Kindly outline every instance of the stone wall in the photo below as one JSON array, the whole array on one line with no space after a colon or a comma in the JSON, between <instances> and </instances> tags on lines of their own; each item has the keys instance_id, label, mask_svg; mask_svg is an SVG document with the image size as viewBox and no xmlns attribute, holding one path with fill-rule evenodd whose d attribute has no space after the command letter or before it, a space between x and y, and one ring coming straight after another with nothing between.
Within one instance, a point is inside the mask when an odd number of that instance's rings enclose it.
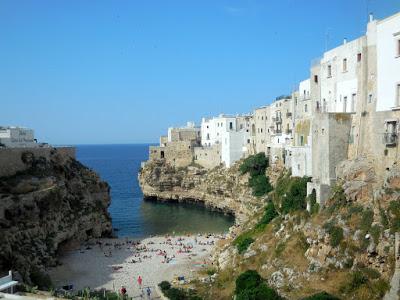
<instances>
[{"instance_id":1,"label":"stone wall","mask_svg":"<svg viewBox=\"0 0 400 300\"><path fill-rule=\"evenodd\" d=\"M200 165L205 168L210 169L220 165L221 163L221 145L213 145L215 146L207 147L195 147L194 150L194 162Z\"/></svg>"},{"instance_id":2,"label":"stone wall","mask_svg":"<svg viewBox=\"0 0 400 300\"><path fill-rule=\"evenodd\" d=\"M52 154L57 153L62 157L66 158L70 157L75 159L75 147L46 147L40 148L34 147L36 148L0 148L0 177L7 176L11 176L15 174L20 171L23 171L29 168L29 165L24 163L22 159L23 154L27 152L32 153L35 158L43 157L49 159Z\"/></svg>"},{"instance_id":3,"label":"stone wall","mask_svg":"<svg viewBox=\"0 0 400 300\"><path fill-rule=\"evenodd\" d=\"M197 144L196 142L188 141L178 141L174 142L168 142L165 147L155 146L149 146L149 160L164 160L173 166L178 167L185 167L189 165L193 162L194 158L194 148Z\"/></svg>"}]
</instances>

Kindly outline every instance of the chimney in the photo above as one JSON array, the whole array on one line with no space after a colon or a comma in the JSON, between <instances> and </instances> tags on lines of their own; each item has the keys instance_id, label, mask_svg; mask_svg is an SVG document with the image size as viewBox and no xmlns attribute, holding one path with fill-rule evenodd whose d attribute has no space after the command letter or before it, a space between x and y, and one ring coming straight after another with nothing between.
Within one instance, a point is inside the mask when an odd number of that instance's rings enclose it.
<instances>
[{"instance_id":1,"label":"chimney","mask_svg":"<svg viewBox=\"0 0 400 300\"><path fill-rule=\"evenodd\" d=\"M374 20L373 13L369 13L369 22L372 22Z\"/></svg>"},{"instance_id":2,"label":"chimney","mask_svg":"<svg viewBox=\"0 0 400 300\"><path fill-rule=\"evenodd\" d=\"M347 38L344 38L343 40L343 44L346 44L347 42Z\"/></svg>"}]
</instances>

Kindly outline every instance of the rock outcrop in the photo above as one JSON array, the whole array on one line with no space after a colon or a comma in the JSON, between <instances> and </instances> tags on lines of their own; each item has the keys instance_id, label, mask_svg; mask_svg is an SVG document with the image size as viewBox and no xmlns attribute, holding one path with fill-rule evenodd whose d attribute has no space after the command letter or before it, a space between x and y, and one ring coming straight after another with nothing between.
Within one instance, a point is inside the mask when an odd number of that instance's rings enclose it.
<instances>
[{"instance_id":1,"label":"rock outcrop","mask_svg":"<svg viewBox=\"0 0 400 300\"><path fill-rule=\"evenodd\" d=\"M217 167L211 170L208 170L194 166L190 166L186 168L176 168L161 160L151 160L146 163L139 173L139 182L143 192L145 199L156 199L160 201L199 202L209 208L235 215L236 222L241 223L256 212L264 203L261 199L252 195L252 192L248 185L248 175L240 175L239 169L240 161L230 168Z\"/></svg>"},{"instance_id":2,"label":"rock outcrop","mask_svg":"<svg viewBox=\"0 0 400 300\"><path fill-rule=\"evenodd\" d=\"M42 272L46 267L55 265L58 251L70 242L81 241L93 237L110 236L112 232L111 219L107 211L110 202L109 187L107 183L100 180L98 175L71 157L63 155L54 150L49 158L36 157L28 150L22 154L21 160L29 166L26 171L20 172L12 176L0 178L0 271L11 269L18 271L26 282L30 283L30 275L34 272Z\"/></svg>"}]
</instances>

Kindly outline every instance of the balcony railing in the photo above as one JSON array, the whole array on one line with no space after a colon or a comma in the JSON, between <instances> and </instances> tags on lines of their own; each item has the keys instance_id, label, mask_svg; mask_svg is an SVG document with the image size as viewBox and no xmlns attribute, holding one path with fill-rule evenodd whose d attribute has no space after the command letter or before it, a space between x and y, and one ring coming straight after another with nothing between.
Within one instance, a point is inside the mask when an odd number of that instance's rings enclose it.
<instances>
[{"instance_id":1,"label":"balcony railing","mask_svg":"<svg viewBox=\"0 0 400 300\"><path fill-rule=\"evenodd\" d=\"M292 117L292 112L287 112L286 115L286 117L289 117L287 118Z\"/></svg>"},{"instance_id":2,"label":"balcony railing","mask_svg":"<svg viewBox=\"0 0 400 300\"><path fill-rule=\"evenodd\" d=\"M278 123L282 123L282 121L281 117L274 117L272 118L273 122Z\"/></svg>"},{"instance_id":3,"label":"balcony railing","mask_svg":"<svg viewBox=\"0 0 400 300\"><path fill-rule=\"evenodd\" d=\"M383 140L383 141L386 145L387 146L395 146L397 145L397 141L398 137L396 133L384 133Z\"/></svg>"},{"instance_id":4,"label":"balcony railing","mask_svg":"<svg viewBox=\"0 0 400 300\"><path fill-rule=\"evenodd\" d=\"M284 132L287 134L292 134L292 129L288 129Z\"/></svg>"}]
</instances>

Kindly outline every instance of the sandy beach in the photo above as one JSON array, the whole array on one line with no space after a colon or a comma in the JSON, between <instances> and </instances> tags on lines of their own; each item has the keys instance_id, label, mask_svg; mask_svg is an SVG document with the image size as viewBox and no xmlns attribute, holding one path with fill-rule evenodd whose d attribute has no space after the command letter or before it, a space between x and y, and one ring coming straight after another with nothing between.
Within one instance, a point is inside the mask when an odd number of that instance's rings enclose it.
<instances>
[{"instance_id":1,"label":"sandy beach","mask_svg":"<svg viewBox=\"0 0 400 300\"><path fill-rule=\"evenodd\" d=\"M155 291L155 286L163 280L173 281L179 276L184 276L185 280L193 279L197 271L211 266L210 254L218 240L225 237L223 235L209 234L200 234L198 235L160 236L147 238L139 241L127 238L93 240L81 245L80 248L63 253L60 258L61 265L49 271L54 284L58 287L68 284L73 284L75 291L87 287L98 289L104 288L118 291L123 284L126 288L129 296L140 300L143 288L150 287L152 292L151 300L159 298ZM141 289L137 280L140 274L143 280Z\"/></svg>"}]
</instances>

